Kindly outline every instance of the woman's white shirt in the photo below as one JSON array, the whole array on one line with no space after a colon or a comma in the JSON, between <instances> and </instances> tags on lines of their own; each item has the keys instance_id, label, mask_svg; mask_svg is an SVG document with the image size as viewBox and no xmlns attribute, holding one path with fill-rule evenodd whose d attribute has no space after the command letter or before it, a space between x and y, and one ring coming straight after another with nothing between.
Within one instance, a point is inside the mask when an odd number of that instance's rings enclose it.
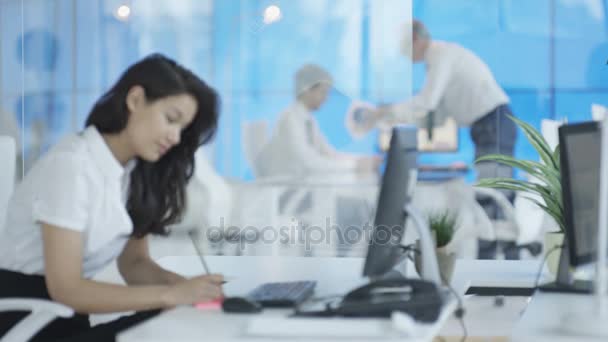
<instances>
[{"instance_id":1,"label":"woman's white shirt","mask_svg":"<svg viewBox=\"0 0 608 342\"><path fill-rule=\"evenodd\" d=\"M36 163L17 187L9 203L5 226L0 242L0 268L30 274L44 274L43 242L41 235L41 222L82 233L83 245L83 277L90 278L118 257L128 240L133 230L133 225L126 208L130 174L135 165L135 161L128 163L125 168L118 162L96 128L91 126L85 129L82 133L69 136L63 139Z\"/></svg>"}]
</instances>

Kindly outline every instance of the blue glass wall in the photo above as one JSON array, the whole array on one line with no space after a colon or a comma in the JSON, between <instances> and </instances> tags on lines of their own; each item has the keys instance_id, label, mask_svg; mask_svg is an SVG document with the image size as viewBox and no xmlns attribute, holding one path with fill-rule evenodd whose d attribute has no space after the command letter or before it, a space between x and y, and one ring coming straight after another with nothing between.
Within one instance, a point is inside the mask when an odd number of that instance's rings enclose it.
<instances>
[{"instance_id":1,"label":"blue glass wall","mask_svg":"<svg viewBox=\"0 0 608 342\"><path fill-rule=\"evenodd\" d=\"M251 178L243 154L241 135L243 121L265 119L272 125L280 112L293 101L293 74L301 64L311 62L319 64L331 71L336 84L327 104L317 115L323 130L337 147L344 150L365 153L376 151L377 140L373 134L362 140L353 140L344 129L344 112L352 98L381 103L403 99L424 83L424 69L418 65L412 70L398 50L402 26L411 14L425 22L434 38L458 42L478 54L489 66L510 97L515 114L538 127L542 118L565 119L572 121L589 120L591 103L607 104L608 49L605 0L320 0L221 0L126 1L104 0L77 1L61 0L0 1L0 108L25 127L23 139L26 151L33 159L66 132L80 129L93 102L130 63L151 52L161 52L173 57L194 70L219 90L224 102L220 130L214 145L214 162L222 174L239 178ZM461 160L472 164L472 147L467 128L460 130L460 150L456 153L428 154L421 157L424 162L443 163ZM269 5L279 5L283 15L280 21L266 26L262 20L262 12ZM520 136L516 149L517 156L537 159L533 149ZM116 18L115 9L124 2L133 8L129 21Z\"/></svg>"}]
</instances>

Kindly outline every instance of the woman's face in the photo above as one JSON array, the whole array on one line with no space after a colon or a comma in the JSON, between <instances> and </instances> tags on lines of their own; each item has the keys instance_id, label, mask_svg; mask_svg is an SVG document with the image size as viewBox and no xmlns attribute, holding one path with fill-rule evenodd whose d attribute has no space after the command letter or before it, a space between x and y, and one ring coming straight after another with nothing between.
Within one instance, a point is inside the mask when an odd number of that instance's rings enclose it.
<instances>
[{"instance_id":1,"label":"woman's face","mask_svg":"<svg viewBox=\"0 0 608 342\"><path fill-rule=\"evenodd\" d=\"M126 131L132 152L141 159L151 162L159 161L171 148L180 143L181 133L193 121L197 108L197 103L194 97L188 94L173 95L155 100L150 102L146 100L143 88L136 86L127 94L127 107L130 113Z\"/></svg>"}]
</instances>

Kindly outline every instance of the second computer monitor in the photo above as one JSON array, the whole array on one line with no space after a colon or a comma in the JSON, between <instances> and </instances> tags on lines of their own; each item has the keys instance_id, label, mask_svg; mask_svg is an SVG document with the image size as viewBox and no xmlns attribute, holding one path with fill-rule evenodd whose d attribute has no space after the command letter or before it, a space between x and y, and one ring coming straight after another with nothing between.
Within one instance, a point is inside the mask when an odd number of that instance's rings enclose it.
<instances>
[{"instance_id":1,"label":"second computer monitor","mask_svg":"<svg viewBox=\"0 0 608 342\"><path fill-rule=\"evenodd\" d=\"M363 275L369 277L380 277L393 268L402 255L400 244L403 235L406 216L404 206L411 198L412 193L417 177L416 161L417 157L417 129L413 126L399 126L392 129L392 136L388 153L386 166L377 203L377 207L372 235L370 239Z\"/></svg>"},{"instance_id":2,"label":"second computer monitor","mask_svg":"<svg viewBox=\"0 0 608 342\"><path fill-rule=\"evenodd\" d=\"M577 266L591 262L595 259L597 241L598 225L600 166L601 144L601 130L598 122L587 122L579 124L564 125L559 128L559 133L563 203L566 237L571 266Z\"/></svg>"}]
</instances>

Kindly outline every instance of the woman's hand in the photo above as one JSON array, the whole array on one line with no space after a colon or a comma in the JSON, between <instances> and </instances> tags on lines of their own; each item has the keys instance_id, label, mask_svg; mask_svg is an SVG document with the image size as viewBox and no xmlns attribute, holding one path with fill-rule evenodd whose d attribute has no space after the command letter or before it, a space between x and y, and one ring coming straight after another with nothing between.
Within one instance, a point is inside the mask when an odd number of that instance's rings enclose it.
<instances>
[{"instance_id":1,"label":"woman's hand","mask_svg":"<svg viewBox=\"0 0 608 342\"><path fill-rule=\"evenodd\" d=\"M182 281L170 287L164 294L162 298L163 302L169 307L172 307L180 305L189 305L200 302L206 302L218 299L223 297L222 285L223 281L223 275L203 275Z\"/></svg>"}]
</instances>

